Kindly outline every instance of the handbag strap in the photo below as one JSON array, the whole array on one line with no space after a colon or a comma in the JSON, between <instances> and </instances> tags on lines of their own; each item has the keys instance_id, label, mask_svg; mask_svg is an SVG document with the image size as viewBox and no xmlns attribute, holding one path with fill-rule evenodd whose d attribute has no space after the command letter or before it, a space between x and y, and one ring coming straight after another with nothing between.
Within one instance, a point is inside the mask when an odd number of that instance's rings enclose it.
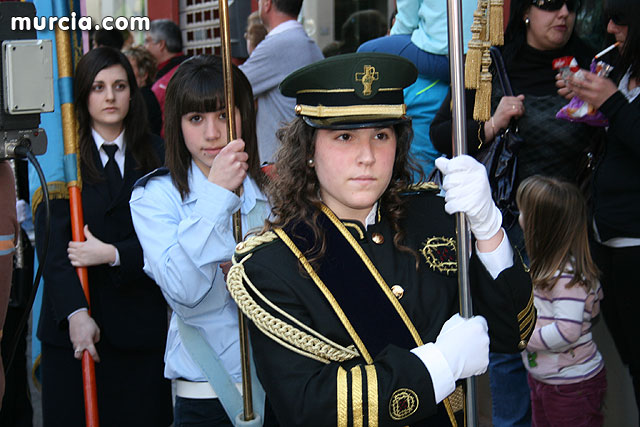
<instances>
[{"instance_id":1,"label":"handbag strap","mask_svg":"<svg viewBox=\"0 0 640 427\"><path fill-rule=\"evenodd\" d=\"M490 49L491 58L496 67L498 77L503 90L504 96L514 96L511 84L508 76L506 70L502 56L499 49L493 45Z\"/></svg>"},{"instance_id":2,"label":"handbag strap","mask_svg":"<svg viewBox=\"0 0 640 427\"><path fill-rule=\"evenodd\" d=\"M261 427L264 419L265 393L255 373L255 366L252 362L254 357L250 357L252 393L256 417L250 421L242 420L243 410L243 402L242 397L235 386L216 352L206 341L197 328L187 324L178 316L176 316L180 335L183 345L191 357L196 363L216 393L224 409L234 426L251 427Z\"/></svg>"}]
</instances>

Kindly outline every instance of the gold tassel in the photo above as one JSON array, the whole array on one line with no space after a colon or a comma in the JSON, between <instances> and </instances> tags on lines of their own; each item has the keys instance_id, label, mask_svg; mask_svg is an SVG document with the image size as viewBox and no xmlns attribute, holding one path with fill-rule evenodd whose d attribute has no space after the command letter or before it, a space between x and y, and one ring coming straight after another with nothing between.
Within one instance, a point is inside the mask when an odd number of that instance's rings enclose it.
<instances>
[{"instance_id":1,"label":"gold tassel","mask_svg":"<svg viewBox=\"0 0 640 427\"><path fill-rule=\"evenodd\" d=\"M482 70L480 77L479 87L475 95L475 100L473 116L474 120L484 122L488 121L491 116L491 106L492 84L492 75L489 71L491 60L489 50L489 43L485 43L485 48L482 55Z\"/></svg>"},{"instance_id":2,"label":"gold tassel","mask_svg":"<svg viewBox=\"0 0 640 427\"><path fill-rule=\"evenodd\" d=\"M489 7L489 39L492 45L497 46L502 46L504 43L504 25L503 21L504 17L503 12L503 0L490 0Z\"/></svg>"},{"instance_id":3,"label":"gold tassel","mask_svg":"<svg viewBox=\"0 0 640 427\"><path fill-rule=\"evenodd\" d=\"M488 18L488 0L480 0L478 9L476 12L480 12L479 17L479 21L481 25L481 30L479 39L482 41L488 41L488 30L487 26ZM474 13L474 18L475 20L475 11Z\"/></svg>"},{"instance_id":4,"label":"gold tassel","mask_svg":"<svg viewBox=\"0 0 640 427\"><path fill-rule=\"evenodd\" d=\"M477 89L479 84L479 79L481 68L481 63L483 43L479 36L482 29L479 16L475 16L481 12L476 11L474 14L474 22L471 27L472 38L468 43L469 48L466 56L465 65L465 88L470 89ZM479 21L475 21L477 17Z\"/></svg>"}]
</instances>

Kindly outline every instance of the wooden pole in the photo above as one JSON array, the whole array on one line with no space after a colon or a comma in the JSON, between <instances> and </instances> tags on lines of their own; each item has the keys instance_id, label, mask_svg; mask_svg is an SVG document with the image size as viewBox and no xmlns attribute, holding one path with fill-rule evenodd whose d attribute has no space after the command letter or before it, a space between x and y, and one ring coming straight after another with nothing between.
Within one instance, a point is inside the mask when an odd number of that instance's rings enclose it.
<instances>
[{"instance_id":1,"label":"wooden pole","mask_svg":"<svg viewBox=\"0 0 640 427\"><path fill-rule=\"evenodd\" d=\"M220 15L223 68L227 122L227 126L228 142L237 139L235 124L235 100L234 96L231 54L231 46L229 22L228 0L219 0ZM243 411L244 421L249 421L255 418L253 408L249 356L249 351L248 332L245 317L239 309L238 312L242 376L243 398ZM236 242L242 241L243 237L242 233L241 214L240 210L234 212L232 220L234 236ZM241 187L236 192L238 195L241 191Z\"/></svg>"},{"instance_id":2,"label":"wooden pole","mask_svg":"<svg viewBox=\"0 0 640 427\"><path fill-rule=\"evenodd\" d=\"M73 64L69 32L56 28L55 33L59 79L58 81L61 100L61 107L64 149L65 177L69 194L72 240L78 242L85 241L83 229L84 225L81 192L81 183L79 169L77 131L72 91L73 83ZM84 394L86 427L99 427L99 422L94 362L88 351L84 350L82 358L83 388ZM76 269L88 304L90 304L88 273L87 267L78 267ZM58 10L56 16L69 16L68 12ZM66 4L57 6L64 10L67 6ZM57 0L56 4L66 2Z\"/></svg>"}]
</instances>

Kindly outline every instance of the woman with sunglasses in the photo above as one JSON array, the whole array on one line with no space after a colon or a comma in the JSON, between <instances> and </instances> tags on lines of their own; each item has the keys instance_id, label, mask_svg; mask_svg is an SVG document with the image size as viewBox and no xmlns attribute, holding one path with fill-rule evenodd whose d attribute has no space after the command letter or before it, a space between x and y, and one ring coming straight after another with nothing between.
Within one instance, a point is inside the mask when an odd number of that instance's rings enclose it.
<instances>
[{"instance_id":1,"label":"woman with sunglasses","mask_svg":"<svg viewBox=\"0 0 640 427\"><path fill-rule=\"evenodd\" d=\"M593 251L596 262L602 273L601 278L606 298L603 302L603 313L623 362L628 364L634 387L637 406L640 410L640 331L631 325L637 324L636 308L640 295L635 267L640 256L640 146L638 136L640 132L640 36L640 3L636 0L606 0L605 11L608 17L607 31L618 41L619 59L614 64L616 73L612 73L614 81L585 71L585 80L568 79L567 86L573 93L600 110L610 120L606 135L606 147L603 157L597 166L593 181L594 237Z\"/></svg>"},{"instance_id":2,"label":"woman with sunglasses","mask_svg":"<svg viewBox=\"0 0 640 427\"><path fill-rule=\"evenodd\" d=\"M511 0L509 21L505 33L505 45L500 49L515 96L504 96L494 69L491 119L483 123L472 120L475 92L469 89L466 93L467 129L469 153L475 156L479 146L489 144L508 127L512 120L517 120L519 134L523 139L518 156L518 182L534 174L559 177L572 181L576 179L580 155L589 142L592 132L586 125L555 119L555 113L568 102L557 91L552 61L561 56L574 56L583 68L588 66L594 52L574 34L575 15L580 6L580 0ZM490 358L490 376L493 401L493 424L497 426L514 425L529 426L530 414L529 391L524 366L518 357L491 353ZM444 154L451 155L451 120L450 97L447 96L432 123L430 135L435 147ZM520 249L525 260L522 232L516 220L504 225L512 242Z\"/></svg>"}]
</instances>

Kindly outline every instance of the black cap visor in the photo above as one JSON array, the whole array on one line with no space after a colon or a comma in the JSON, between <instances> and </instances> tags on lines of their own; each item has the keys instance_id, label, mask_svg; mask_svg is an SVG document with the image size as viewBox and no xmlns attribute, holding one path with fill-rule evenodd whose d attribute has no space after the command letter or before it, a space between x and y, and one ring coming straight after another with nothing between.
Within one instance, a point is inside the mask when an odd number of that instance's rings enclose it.
<instances>
[{"instance_id":1,"label":"black cap visor","mask_svg":"<svg viewBox=\"0 0 640 427\"><path fill-rule=\"evenodd\" d=\"M324 118L318 118L306 116L302 116L303 120L310 126L317 129L322 129L345 130L365 128L379 128L391 126L399 123L411 121L409 116L382 118L379 116L360 116Z\"/></svg>"}]
</instances>

